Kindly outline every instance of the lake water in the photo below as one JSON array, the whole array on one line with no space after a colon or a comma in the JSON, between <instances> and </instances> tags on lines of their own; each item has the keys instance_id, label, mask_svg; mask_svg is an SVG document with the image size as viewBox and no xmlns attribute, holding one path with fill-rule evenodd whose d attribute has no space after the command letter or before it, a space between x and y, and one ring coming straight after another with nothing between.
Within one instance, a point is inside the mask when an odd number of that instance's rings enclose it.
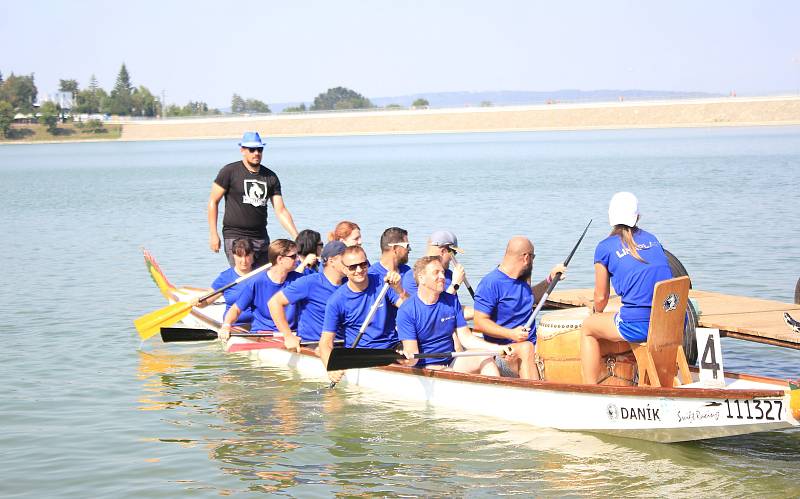
<instances>
[{"instance_id":1,"label":"lake water","mask_svg":"<svg viewBox=\"0 0 800 499\"><path fill-rule=\"evenodd\" d=\"M141 347L131 320L165 305L143 266L140 247L150 248L173 283L207 286L226 265L224 257L208 251L205 208L210 185L220 166L239 157L235 141L196 141L0 146L0 167L3 288L0 329L4 341L0 391L0 497L162 497L267 494L291 496L438 496L553 495L764 496L796 495L800 431L774 432L744 438L666 445L533 428L385 400L343 386L333 391L283 370L253 367L247 360L222 354L216 346L164 345L156 338ZM696 288L791 302L800 270L800 127L785 127L271 139L264 159L281 177L285 199L299 227L327 232L342 218L360 223L369 255L375 259L381 230L394 224L409 229L414 257L422 254L426 235L441 227L454 231L466 253L461 259L474 286L500 260L508 237L524 233L536 243L535 277L565 258L590 218L595 220L561 287L591 287L593 246L608 233L606 206L613 192L627 189L639 195L643 227L655 233L689 270ZM797 378L800 352L724 340L725 368ZM277 222L271 224L272 238L285 235Z\"/></svg>"}]
</instances>

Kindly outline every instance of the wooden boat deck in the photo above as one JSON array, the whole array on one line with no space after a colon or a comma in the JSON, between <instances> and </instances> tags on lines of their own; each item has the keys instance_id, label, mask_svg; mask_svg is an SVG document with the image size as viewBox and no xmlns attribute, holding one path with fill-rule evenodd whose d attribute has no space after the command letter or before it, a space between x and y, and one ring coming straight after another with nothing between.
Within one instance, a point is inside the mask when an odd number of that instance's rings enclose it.
<instances>
[{"instance_id":1,"label":"wooden boat deck","mask_svg":"<svg viewBox=\"0 0 800 499\"><path fill-rule=\"evenodd\" d=\"M800 315L800 305L691 289L689 297L695 301L699 309L699 327L718 328L723 336L800 350L800 335L792 331L785 323L783 317L784 312L788 312L796 318ZM546 305L558 308L566 308L578 306L591 306L593 295L593 289L554 290L549 297ZM618 310L620 306L620 297L612 296L606 311Z\"/></svg>"}]
</instances>

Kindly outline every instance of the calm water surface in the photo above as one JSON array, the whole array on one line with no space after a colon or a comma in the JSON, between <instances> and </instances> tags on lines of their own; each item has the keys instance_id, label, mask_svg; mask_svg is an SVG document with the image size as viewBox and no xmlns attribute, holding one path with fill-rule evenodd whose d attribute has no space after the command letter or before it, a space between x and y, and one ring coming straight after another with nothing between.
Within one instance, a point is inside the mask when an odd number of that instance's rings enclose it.
<instances>
[{"instance_id":1,"label":"calm water surface","mask_svg":"<svg viewBox=\"0 0 800 499\"><path fill-rule=\"evenodd\" d=\"M0 391L0 495L4 497L203 496L262 494L305 496L555 495L796 496L800 432L774 432L745 438L667 445L525 427L396 401L345 387L333 391L288 371L254 367L249 361L224 355L212 346L163 345L156 338L140 348L131 320L164 304L144 270L139 247L150 248L175 284L208 285L226 265L223 257L208 252L205 207L210 185L220 166L238 158L235 141L162 142L0 146L0 173L3 285L0 328L4 341ZM455 231L467 252L461 260L474 284L500 260L507 238L522 233L535 240L539 275L566 256L589 218L596 219L562 287L591 287L593 245L607 234L607 203L614 191L631 190L640 197L643 227L654 232L687 267L697 288L791 302L800 270L800 127L270 139L264 160L280 174L286 201L299 227L327 231L340 219L353 219L362 226L367 252L376 259L380 231L393 224L409 229L414 255L421 256L426 235L442 226ZM725 367L785 377L800 375L797 352L725 340ZM275 222L272 237L284 235Z\"/></svg>"}]
</instances>

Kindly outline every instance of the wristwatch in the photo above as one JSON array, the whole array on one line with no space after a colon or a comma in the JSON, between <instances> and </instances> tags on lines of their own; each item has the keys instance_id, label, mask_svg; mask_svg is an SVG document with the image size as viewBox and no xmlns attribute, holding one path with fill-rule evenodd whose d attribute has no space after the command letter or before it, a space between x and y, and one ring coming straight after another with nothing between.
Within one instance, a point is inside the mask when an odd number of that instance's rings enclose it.
<instances>
[{"instance_id":1,"label":"wristwatch","mask_svg":"<svg viewBox=\"0 0 800 499\"><path fill-rule=\"evenodd\" d=\"M455 283L452 285L454 290L457 291L459 289L460 285L457 283Z\"/></svg>"}]
</instances>

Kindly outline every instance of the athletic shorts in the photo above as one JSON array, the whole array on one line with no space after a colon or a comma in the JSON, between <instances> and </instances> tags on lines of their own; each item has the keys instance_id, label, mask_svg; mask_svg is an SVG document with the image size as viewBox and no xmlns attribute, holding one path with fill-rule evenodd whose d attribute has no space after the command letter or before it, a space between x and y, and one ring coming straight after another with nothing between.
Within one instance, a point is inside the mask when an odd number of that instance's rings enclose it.
<instances>
[{"instance_id":1,"label":"athletic shorts","mask_svg":"<svg viewBox=\"0 0 800 499\"><path fill-rule=\"evenodd\" d=\"M619 333L622 338L629 342L639 343L646 342L647 340L649 328L649 321L623 322L618 313L614 317L614 322Z\"/></svg>"}]
</instances>

